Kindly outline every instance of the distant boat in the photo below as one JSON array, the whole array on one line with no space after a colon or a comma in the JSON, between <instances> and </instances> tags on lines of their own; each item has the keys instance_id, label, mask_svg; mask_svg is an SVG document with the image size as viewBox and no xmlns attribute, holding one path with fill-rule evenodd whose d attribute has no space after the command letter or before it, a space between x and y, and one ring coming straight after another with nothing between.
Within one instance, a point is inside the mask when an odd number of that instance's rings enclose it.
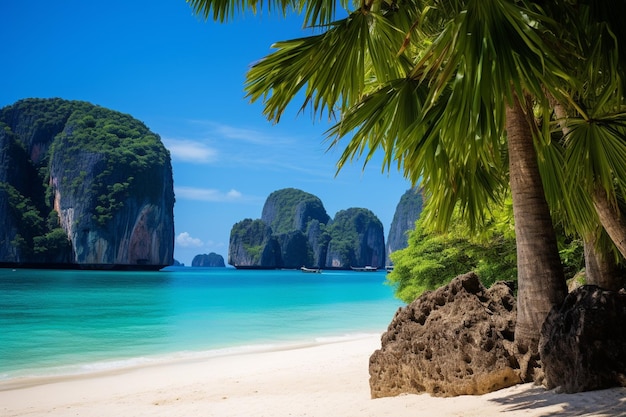
<instances>
[{"instance_id":1,"label":"distant boat","mask_svg":"<svg viewBox=\"0 0 626 417\"><path fill-rule=\"evenodd\" d=\"M389 273L393 271L394 267L393 265L389 265L385 267L387 273Z\"/></svg>"},{"instance_id":2,"label":"distant boat","mask_svg":"<svg viewBox=\"0 0 626 417\"><path fill-rule=\"evenodd\" d=\"M379 269L376 267L370 266L367 266L363 267L351 267L352 270L360 272L375 272Z\"/></svg>"},{"instance_id":3,"label":"distant boat","mask_svg":"<svg viewBox=\"0 0 626 417\"><path fill-rule=\"evenodd\" d=\"M304 266L302 266L301 269L302 272L309 273L320 273L323 271L319 268L308 268Z\"/></svg>"}]
</instances>

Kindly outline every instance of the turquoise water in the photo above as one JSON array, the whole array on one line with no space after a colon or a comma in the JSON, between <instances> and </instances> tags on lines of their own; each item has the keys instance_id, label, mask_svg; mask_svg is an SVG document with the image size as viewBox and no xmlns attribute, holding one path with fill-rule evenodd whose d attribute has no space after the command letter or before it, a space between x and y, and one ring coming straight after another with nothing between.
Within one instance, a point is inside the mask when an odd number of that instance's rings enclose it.
<instances>
[{"instance_id":1,"label":"turquoise water","mask_svg":"<svg viewBox=\"0 0 626 417\"><path fill-rule=\"evenodd\" d=\"M144 272L68 271L0 269L0 380L24 377L82 373L187 357L200 357L289 345L315 343L384 331L401 302L393 297L393 289L385 284L385 272L325 271L321 274L306 274L299 271L255 271L224 268L171 268L165 271Z\"/></svg>"}]
</instances>

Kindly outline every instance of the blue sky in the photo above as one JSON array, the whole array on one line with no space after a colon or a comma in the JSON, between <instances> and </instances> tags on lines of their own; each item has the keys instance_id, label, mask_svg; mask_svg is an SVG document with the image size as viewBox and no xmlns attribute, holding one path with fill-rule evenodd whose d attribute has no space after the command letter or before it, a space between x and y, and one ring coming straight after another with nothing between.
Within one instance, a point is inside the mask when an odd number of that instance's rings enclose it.
<instances>
[{"instance_id":1,"label":"blue sky","mask_svg":"<svg viewBox=\"0 0 626 417\"><path fill-rule=\"evenodd\" d=\"M185 0L112 0L101 2L78 0L46 1L1 0L0 50L2 58L0 82L0 108L27 97L55 97L86 101L129 114L142 121L154 132L159 134L172 156L176 201L175 210L175 258L188 265L196 254L215 252L227 259L229 235L233 224L246 218L260 218L264 201L272 191L292 186L316 195L322 200L329 215L351 207L364 207L373 211L383 223L386 237L397 202L410 185L395 169L382 173L380 159L373 161L363 171L363 160L356 161L335 176L335 164L342 149L327 150L324 133L331 124L325 119L312 119L309 113L297 114L301 102L295 102L276 126L262 116L262 103L249 103L243 91L245 74L249 66L269 53L274 42L307 35L298 16L284 19L276 15L253 16L250 12L224 25L196 17Z\"/></svg>"}]
</instances>

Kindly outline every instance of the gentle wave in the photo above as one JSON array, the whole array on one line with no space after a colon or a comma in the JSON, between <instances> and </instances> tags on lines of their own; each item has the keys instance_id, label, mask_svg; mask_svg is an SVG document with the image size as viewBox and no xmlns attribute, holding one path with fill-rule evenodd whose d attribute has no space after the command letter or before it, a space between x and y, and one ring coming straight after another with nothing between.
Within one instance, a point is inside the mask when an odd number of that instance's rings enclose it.
<instances>
[{"instance_id":1,"label":"gentle wave","mask_svg":"<svg viewBox=\"0 0 626 417\"><path fill-rule=\"evenodd\" d=\"M378 333L351 333L346 335L316 337L311 340L304 340L276 343L251 344L198 351L180 351L157 355L99 361L88 363L55 366L33 369L24 369L0 374L0 384L20 382L21 381L25 384L35 384L37 379L43 382L52 379L59 379L70 377L129 370L135 368L160 365L179 362L198 361L227 356L286 350L357 340L381 335Z\"/></svg>"}]
</instances>

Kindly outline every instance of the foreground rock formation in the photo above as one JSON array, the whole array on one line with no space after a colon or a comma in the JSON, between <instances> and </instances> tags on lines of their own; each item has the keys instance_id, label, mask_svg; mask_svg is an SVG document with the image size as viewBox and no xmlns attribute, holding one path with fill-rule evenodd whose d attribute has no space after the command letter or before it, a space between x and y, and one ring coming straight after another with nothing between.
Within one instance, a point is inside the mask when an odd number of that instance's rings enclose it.
<instances>
[{"instance_id":1,"label":"foreground rock formation","mask_svg":"<svg viewBox=\"0 0 626 417\"><path fill-rule=\"evenodd\" d=\"M507 284L498 283L486 290L475 274L470 273L456 278L449 284L435 291L425 293L409 305L399 309L387 330L382 336L382 347L371 355L369 366L371 397L375 398L398 395L404 393L428 393L437 396L478 395L520 383L517 359L511 354L516 316L515 301L512 290Z\"/></svg>"},{"instance_id":2,"label":"foreground rock formation","mask_svg":"<svg viewBox=\"0 0 626 417\"><path fill-rule=\"evenodd\" d=\"M595 286L588 285L577 288L567 296L562 306L553 309L549 314L542 328L540 343L540 352L544 375L544 383L548 389L558 387L568 393L602 389L617 386L626 386L626 294L621 292L608 291Z\"/></svg>"},{"instance_id":3,"label":"foreground rock formation","mask_svg":"<svg viewBox=\"0 0 626 417\"><path fill-rule=\"evenodd\" d=\"M172 264L174 240L173 208L174 202L172 171L169 154L158 136L150 131L144 124L130 116L84 102L55 99L26 99L0 110L0 218L4 221L0 230L0 263L19 266L155 269Z\"/></svg>"},{"instance_id":4,"label":"foreground rock formation","mask_svg":"<svg viewBox=\"0 0 626 417\"><path fill-rule=\"evenodd\" d=\"M385 257L384 234L382 224L372 212L363 208L353 208L342 210L331 220L320 199L316 196L298 189L288 188L272 192L264 204L261 219L246 219L235 224L231 230L228 255L228 263L238 268L294 268L307 267L347 269L351 267L373 266L379 268L384 267Z\"/></svg>"}]
</instances>

